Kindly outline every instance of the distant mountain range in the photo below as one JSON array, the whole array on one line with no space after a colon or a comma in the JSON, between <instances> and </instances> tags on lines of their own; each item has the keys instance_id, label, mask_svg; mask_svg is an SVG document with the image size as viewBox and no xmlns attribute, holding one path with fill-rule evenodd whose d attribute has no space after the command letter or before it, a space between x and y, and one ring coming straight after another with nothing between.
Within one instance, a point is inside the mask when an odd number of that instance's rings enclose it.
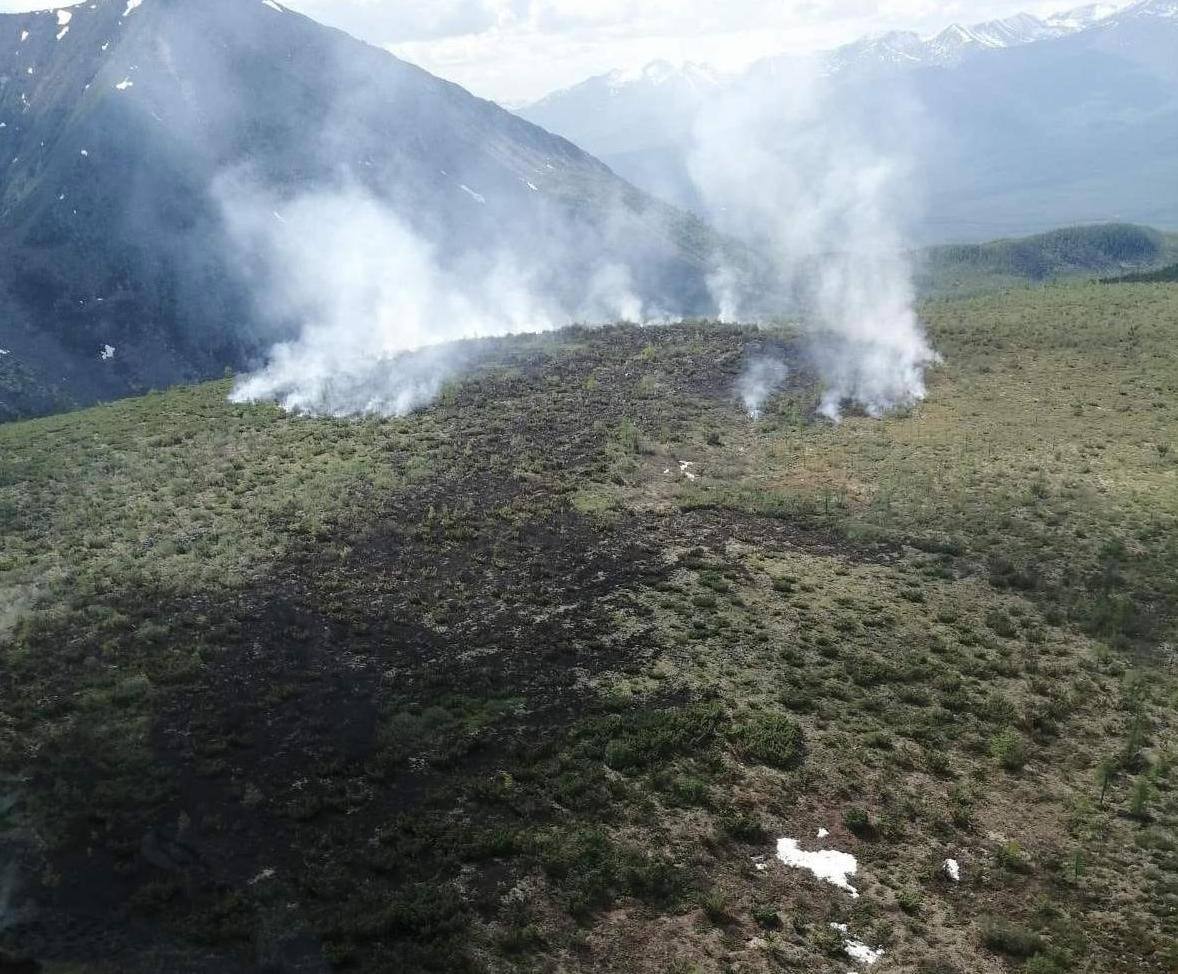
<instances>
[{"instance_id":1,"label":"distant mountain range","mask_svg":"<svg viewBox=\"0 0 1178 974\"><path fill-rule=\"evenodd\" d=\"M226 175L243 176L277 200L354 185L389 206L439 249L439 261L477 261L499 254L556 281L578 281L599 258L627 265L640 296L667 308L707 311L706 275L716 239L701 222L635 189L576 146L409 64L266 0L96 0L56 11L0 16L0 420L208 377L256 364L271 342L290 335L297 322L278 320L255 302L249 262L230 248L215 187Z\"/></svg>"},{"instance_id":2,"label":"distant mountain range","mask_svg":"<svg viewBox=\"0 0 1178 974\"><path fill-rule=\"evenodd\" d=\"M585 147L637 185L706 216L706 208L689 177L687 163L696 115L715 97L734 91L769 92L802 63L827 77L852 100L910 99L922 108L930 138L919 174L929 212L917 229L922 244L1030 233L1080 221L1129 220L1178 228L1178 0L1141 0L1130 4L1093 4L1042 19L1027 14L966 26L954 24L930 39L905 31L873 36L811 58L785 57L762 60L739 75L727 76L698 63L676 68L660 61L641 72L607 74L551 95L519 111L522 116Z\"/></svg>"}]
</instances>

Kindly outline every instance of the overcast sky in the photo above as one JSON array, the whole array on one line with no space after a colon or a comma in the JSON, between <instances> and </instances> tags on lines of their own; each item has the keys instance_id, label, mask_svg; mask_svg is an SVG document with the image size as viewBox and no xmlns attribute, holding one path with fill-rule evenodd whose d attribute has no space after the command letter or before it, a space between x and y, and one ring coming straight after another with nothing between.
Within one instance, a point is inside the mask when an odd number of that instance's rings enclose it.
<instances>
[{"instance_id":1,"label":"overcast sky","mask_svg":"<svg viewBox=\"0 0 1178 974\"><path fill-rule=\"evenodd\" d=\"M872 31L907 28L932 33L958 20L967 23L1023 11L1042 14L1069 7L1068 0L957 0L948 3L925 0L289 0L289 5L323 21L333 23L484 96L515 105L615 68L633 69L660 58L674 62L701 61L730 70L770 54L833 46Z\"/></svg>"},{"instance_id":2,"label":"overcast sky","mask_svg":"<svg viewBox=\"0 0 1178 974\"><path fill-rule=\"evenodd\" d=\"M953 0L944 3L925 0L290 0L286 5L383 47L481 95L514 106L614 68L635 69L655 59L704 62L731 70L765 55L830 47L872 31L908 28L931 34L957 20L966 23L1022 11L1041 14L1069 7L1068 0ZM0 10L44 9L47 4L18 0L0 0ZM1072 0L1073 7L1089 0Z\"/></svg>"}]
</instances>

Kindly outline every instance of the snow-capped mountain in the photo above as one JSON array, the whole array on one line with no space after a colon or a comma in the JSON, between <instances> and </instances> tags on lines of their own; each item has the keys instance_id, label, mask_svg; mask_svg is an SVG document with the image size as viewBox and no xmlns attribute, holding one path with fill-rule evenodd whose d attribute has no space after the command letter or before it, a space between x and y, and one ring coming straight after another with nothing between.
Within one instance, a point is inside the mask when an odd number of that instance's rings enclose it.
<instances>
[{"instance_id":1,"label":"snow-capped mountain","mask_svg":"<svg viewBox=\"0 0 1178 974\"><path fill-rule=\"evenodd\" d=\"M686 85L683 71L662 65L628 75L613 74L552 95L520 113L588 148L623 176L650 191L708 216L690 178L688 161L695 118L716 92L772 92L774 85L788 84L801 62L827 76L862 103L893 92L926 112L928 139L923 182L931 214L921 232L929 242L1035 232L1071 222L1114 218L1178 226L1178 139L1178 0L1091 3L1044 18L1026 14L969 25L951 25L930 38L903 31L871 36L818 56L768 58L736 77L722 78L693 65L694 76L707 78L707 84Z\"/></svg>"}]
</instances>

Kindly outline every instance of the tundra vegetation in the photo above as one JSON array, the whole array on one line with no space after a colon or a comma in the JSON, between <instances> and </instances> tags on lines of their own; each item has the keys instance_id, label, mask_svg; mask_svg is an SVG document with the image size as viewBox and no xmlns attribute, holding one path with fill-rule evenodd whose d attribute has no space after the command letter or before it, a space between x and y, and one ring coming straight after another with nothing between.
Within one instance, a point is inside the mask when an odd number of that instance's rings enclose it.
<instances>
[{"instance_id":1,"label":"tundra vegetation","mask_svg":"<svg viewBox=\"0 0 1178 974\"><path fill-rule=\"evenodd\" d=\"M816 420L817 388L792 336L702 323L573 331L488 344L481 366L429 408L403 419L322 420L227 403L228 381L185 389L0 428L0 850L20 877L0 925L0 959L35 959L53 974L211 970L690 972L848 972L847 937L885 951L878 972L1172 972L1178 964L1178 773L1175 769L1178 635L1178 289L1166 284L1071 284L927 302L921 311L945 363L932 373L929 400L903 416ZM773 858L781 836L856 856L858 898ZM754 423L735 392L746 358L772 345L791 365L791 380Z\"/></svg>"}]
</instances>

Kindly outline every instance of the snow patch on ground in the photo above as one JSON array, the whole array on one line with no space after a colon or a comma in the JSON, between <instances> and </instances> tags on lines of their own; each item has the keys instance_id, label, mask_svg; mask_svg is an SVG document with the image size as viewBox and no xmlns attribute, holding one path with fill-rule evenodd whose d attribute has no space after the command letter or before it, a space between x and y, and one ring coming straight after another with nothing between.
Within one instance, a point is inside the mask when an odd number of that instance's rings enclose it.
<instances>
[{"instance_id":1,"label":"snow patch on ground","mask_svg":"<svg viewBox=\"0 0 1178 974\"><path fill-rule=\"evenodd\" d=\"M819 840L827 838L830 834L829 830L823 827L819 829L817 833L817 837Z\"/></svg>"},{"instance_id":2,"label":"snow patch on ground","mask_svg":"<svg viewBox=\"0 0 1178 974\"><path fill-rule=\"evenodd\" d=\"M480 204L486 204L486 198L482 195L476 192L464 184L460 185L461 190L467 194L473 199Z\"/></svg>"},{"instance_id":3,"label":"snow patch on ground","mask_svg":"<svg viewBox=\"0 0 1178 974\"><path fill-rule=\"evenodd\" d=\"M856 962L870 967L877 963L884 955L884 951L874 949L850 936L848 926L844 924L831 923L831 928L840 933L844 939L844 950L849 957Z\"/></svg>"},{"instance_id":4,"label":"snow patch on ground","mask_svg":"<svg viewBox=\"0 0 1178 974\"><path fill-rule=\"evenodd\" d=\"M89 153L87 149L82 149L80 153L81 157L88 157Z\"/></svg>"},{"instance_id":5,"label":"snow patch on ground","mask_svg":"<svg viewBox=\"0 0 1178 974\"><path fill-rule=\"evenodd\" d=\"M21 44L27 40L30 35L28 30L22 30L20 37Z\"/></svg>"},{"instance_id":6,"label":"snow patch on ground","mask_svg":"<svg viewBox=\"0 0 1178 974\"><path fill-rule=\"evenodd\" d=\"M104 345L100 355L102 361L108 361L114 358L117 350L116 347L107 344Z\"/></svg>"},{"instance_id":7,"label":"snow patch on ground","mask_svg":"<svg viewBox=\"0 0 1178 974\"><path fill-rule=\"evenodd\" d=\"M679 464L681 474L690 481L695 481L698 476L696 473L692 472L690 468L694 467L696 463L685 461L680 461Z\"/></svg>"},{"instance_id":8,"label":"snow patch on ground","mask_svg":"<svg viewBox=\"0 0 1178 974\"><path fill-rule=\"evenodd\" d=\"M117 84L116 84L115 88L120 91L124 91L134 86L134 82L128 78Z\"/></svg>"},{"instance_id":9,"label":"snow patch on ground","mask_svg":"<svg viewBox=\"0 0 1178 974\"><path fill-rule=\"evenodd\" d=\"M529 181L525 181L525 183L530 190L534 192L539 192L538 187Z\"/></svg>"},{"instance_id":10,"label":"snow patch on ground","mask_svg":"<svg viewBox=\"0 0 1178 974\"><path fill-rule=\"evenodd\" d=\"M7 356L11 354L10 350L4 349L0 349L0 356Z\"/></svg>"},{"instance_id":11,"label":"snow patch on ground","mask_svg":"<svg viewBox=\"0 0 1178 974\"><path fill-rule=\"evenodd\" d=\"M274 0L263 0L264 5L271 8L280 13L284 13L286 11Z\"/></svg>"},{"instance_id":12,"label":"snow patch on ground","mask_svg":"<svg viewBox=\"0 0 1178 974\"><path fill-rule=\"evenodd\" d=\"M127 0L126 8L122 16L125 17L127 16L140 6L143 0Z\"/></svg>"},{"instance_id":13,"label":"snow patch on ground","mask_svg":"<svg viewBox=\"0 0 1178 974\"><path fill-rule=\"evenodd\" d=\"M943 865L945 874L954 882L960 882L961 875L959 862L955 859L946 859Z\"/></svg>"},{"instance_id":14,"label":"snow patch on ground","mask_svg":"<svg viewBox=\"0 0 1178 974\"><path fill-rule=\"evenodd\" d=\"M849 882L849 878L858 872L858 863L853 855L833 850L825 850L814 852L802 851L797 840L784 837L778 841L777 852L778 859L791 868L799 868L808 870L817 878L846 891L854 898L858 899L859 893Z\"/></svg>"}]
</instances>

